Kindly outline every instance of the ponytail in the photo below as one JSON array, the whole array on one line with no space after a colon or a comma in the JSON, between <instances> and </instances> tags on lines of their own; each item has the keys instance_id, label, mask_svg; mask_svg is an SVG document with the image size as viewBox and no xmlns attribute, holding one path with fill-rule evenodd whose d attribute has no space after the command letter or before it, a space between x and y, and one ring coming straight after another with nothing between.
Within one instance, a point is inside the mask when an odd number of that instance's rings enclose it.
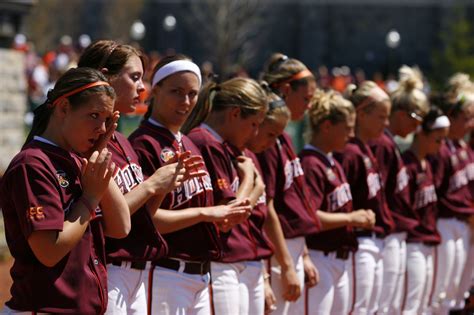
<instances>
[{"instance_id":1,"label":"ponytail","mask_svg":"<svg viewBox=\"0 0 474 315\"><path fill-rule=\"evenodd\" d=\"M216 95L220 90L220 86L215 82L210 82L203 87L199 94L197 103L180 130L185 134L188 134L191 130L198 126L206 120L211 112L213 108L213 101Z\"/></svg>"}]
</instances>

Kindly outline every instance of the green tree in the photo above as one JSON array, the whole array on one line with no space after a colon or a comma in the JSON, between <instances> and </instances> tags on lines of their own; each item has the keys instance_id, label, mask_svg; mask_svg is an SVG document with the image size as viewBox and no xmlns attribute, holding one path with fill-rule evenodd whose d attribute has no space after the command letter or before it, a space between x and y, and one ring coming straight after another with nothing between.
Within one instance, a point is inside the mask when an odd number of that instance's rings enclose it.
<instances>
[{"instance_id":1,"label":"green tree","mask_svg":"<svg viewBox=\"0 0 474 315\"><path fill-rule=\"evenodd\" d=\"M447 10L447 15L445 19L445 25L442 29L440 36L441 38L442 46L440 50L433 53L433 73L434 85L439 88L444 86L448 77L457 72L462 72L470 74L471 78L474 77L474 34L472 26L466 15L466 10L462 7L457 7Z\"/></svg>"}]
</instances>

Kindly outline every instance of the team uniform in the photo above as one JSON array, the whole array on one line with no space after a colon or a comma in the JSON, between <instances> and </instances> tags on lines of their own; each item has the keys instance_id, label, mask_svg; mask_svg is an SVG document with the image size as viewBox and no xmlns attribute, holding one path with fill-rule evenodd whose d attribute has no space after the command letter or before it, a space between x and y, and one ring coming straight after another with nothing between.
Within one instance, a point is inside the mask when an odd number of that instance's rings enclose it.
<instances>
[{"instance_id":1,"label":"team uniform","mask_svg":"<svg viewBox=\"0 0 474 315\"><path fill-rule=\"evenodd\" d=\"M109 301L106 314L146 314L148 310L148 288L150 269L150 262L166 255L167 249L166 243L156 229L147 209L144 205L131 216L131 230L126 238L120 239L106 238L106 244L108 276L108 292ZM127 194L143 182L144 178L137 156L130 143L122 134L115 132L107 147L112 154L112 161L117 165L113 179L123 194Z\"/></svg>"},{"instance_id":2,"label":"team uniform","mask_svg":"<svg viewBox=\"0 0 474 315\"><path fill-rule=\"evenodd\" d=\"M284 133L277 140L276 145L257 155L261 165L266 188L267 197L273 199L275 208L284 234L289 252L295 264L296 271L303 291L304 279L303 254L305 243L305 236L316 233L320 231L320 222L315 213L309 199L309 195L300 161L294 152L291 140L288 134ZM276 260L272 257L272 288L277 299L276 310L272 314L302 314L304 310L304 299L300 298L294 303L284 301L280 298L283 293L281 281L281 269Z\"/></svg>"},{"instance_id":3,"label":"team uniform","mask_svg":"<svg viewBox=\"0 0 474 315\"><path fill-rule=\"evenodd\" d=\"M394 230L395 224L387 206L377 163L368 145L357 138L352 138L346 145L342 153L335 154L335 156L342 165L351 189L354 209L372 209L376 216L376 222L372 231L355 229L359 245L357 252L352 257L351 279L353 289L351 293L352 297L352 305L351 310L352 314L374 314L377 310L382 286L383 268L383 258L384 238Z\"/></svg>"},{"instance_id":4,"label":"team uniform","mask_svg":"<svg viewBox=\"0 0 474 315\"><path fill-rule=\"evenodd\" d=\"M402 303L402 315L430 314L430 310L428 304L430 296L432 292L434 263L433 258L435 246L439 244L441 239L436 227L437 213L437 197L432 173L430 165L427 161L421 162L412 151L408 150L403 153L403 159L406 166L409 177L409 188L411 205L414 212L412 218L417 220L418 224L407 231L407 260L406 281Z\"/></svg>"},{"instance_id":5,"label":"team uniform","mask_svg":"<svg viewBox=\"0 0 474 315\"><path fill-rule=\"evenodd\" d=\"M6 304L6 308L2 311L8 314L12 310L32 314L30 312L84 314L104 314L107 304L107 278L104 239L102 224L102 212L99 207L95 211L96 217L89 223L82 237L74 247L53 267L44 266L35 256L28 243L29 236L36 231L62 231L66 215L82 195L81 178L81 159L74 154L63 149L46 139L36 136L11 162L2 180L0 195L5 225L6 239L11 253L15 260L11 272L13 283L11 289L12 298Z\"/></svg>"},{"instance_id":6,"label":"team uniform","mask_svg":"<svg viewBox=\"0 0 474 315\"><path fill-rule=\"evenodd\" d=\"M458 147L448 138L441 147L438 155L429 157L434 176L438 200L439 217L437 223L437 227L441 237L441 243L437 248L435 254L435 283L432 304L433 309L441 314L447 314L451 308L455 307L461 276L465 266L468 252L470 238L468 219L474 212L466 169L469 163L469 159L466 151Z\"/></svg>"},{"instance_id":7,"label":"team uniform","mask_svg":"<svg viewBox=\"0 0 474 315\"><path fill-rule=\"evenodd\" d=\"M209 285L209 261L220 256L221 250L217 229L213 223L202 222L189 227L163 235L168 245L168 258L162 258L154 260L150 269L149 285L150 302L149 309L151 314L210 314ZM150 118L142 122L138 128L130 135L129 139L138 156L145 176L149 176L171 159L178 152L191 151L191 155L200 155L199 149L192 143L190 139L180 133L175 135L161 124ZM167 194L161 204L160 209L178 210L194 207L207 207L213 205L213 193L210 179L207 175L202 177L190 179L184 182L182 186Z\"/></svg>"},{"instance_id":8,"label":"team uniform","mask_svg":"<svg viewBox=\"0 0 474 315\"><path fill-rule=\"evenodd\" d=\"M349 309L349 297L350 291L348 270L349 266L348 259L357 248L357 241L351 227L347 226L306 236L306 242L311 259L318 269L321 281L314 287L306 290L307 314L347 314ZM326 154L313 145L306 145L300 154L301 163L308 186L314 209L334 213L346 213L352 211L352 198L350 188L340 164L330 155Z\"/></svg>"},{"instance_id":9,"label":"team uniform","mask_svg":"<svg viewBox=\"0 0 474 315\"><path fill-rule=\"evenodd\" d=\"M223 250L222 257L211 262L212 289L213 297L212 297L215 314L264 314L264 297L263 264L262 260L270 257L272 253L269 243L262 231L263 224L268 211L261 197L248 220L235 226L228 232L220 232ZM203 124L190 132L189 136L201 151L204 160L209 171L214 188L214 200L216 204L224 204L235 198L240 182L235 162L237 157L243 153L228 143L226 143L209 125ZM246 150L245 154L251 156L250 152Z\"/></svg>"},{"instance_id":10,"label":"team uniform","mask_svg":"<svg viewBox=\"0 0 474 315\"><path fill-rule=\"evenodd\" d=\"M400 308L404 282L406 265L406 242L407 232L415 227L418 223L412 214L412 209L409 198L407 169L404 164L399 150L390 131L386 129L378 139L370 141L369 144L375 157L378 162L381 178L383 185L388 206L390 210L394 221L396 225L394 233L387 235L384 240L383 263L384 272L378 310L378 314L396 314Z\"/></svg>"},{"instance_id":11,"label":"team uniform","mask_svg":"<svg viewBox=\"0 0 474 315\"><path fill-rule=\"evenodd\" d=\"M469 290L474 284L474 262L474 240L474 232L471 225L470 232L470 240L467 258L464 270L462 274L457 295L455 309L464 309L465 305L465 300L470 296ZM460 150L467 152L469 157L469 162L466 167L466 174L468 178L469 184L469 189L471 193L471 196L474 200L474 152L462 139L454 142L455 146Z\"/></svg>"}]
</instances>

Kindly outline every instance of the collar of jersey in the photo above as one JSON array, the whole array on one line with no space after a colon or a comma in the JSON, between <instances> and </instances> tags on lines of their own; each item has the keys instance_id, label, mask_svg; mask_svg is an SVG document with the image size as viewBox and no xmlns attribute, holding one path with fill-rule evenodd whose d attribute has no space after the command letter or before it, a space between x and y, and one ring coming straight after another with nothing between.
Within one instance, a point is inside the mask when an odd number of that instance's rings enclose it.
<instances>
[{"instance_id":1,"label":"collar of jersey","mask_svg":"<svg viewBox=\"0 0 474 315\"><path fill-rule=\"evenodd\" d=\"M148 122L155 126L163 128L169 130L174 136L178 142L181 142L182 134L181 132L176 133L178 134L173 133L166 127L162 124L152 118L148 118Z\"/></svg>"},{"instance_id":2,"label":"collar of jersey","mask_svg":"<svg viewBox=\"0 0 474 315\"><path fill-rule=\"evenodd\" d=\"M201 127L209 131L218 141L218 142L223 143L224 141L222 137L213 129L208 125L202 122Z\"/></svg>"},{"instance_id":3,"label":"collar of jersey","mask_svg":"<svg viewBox=\"0 0 474 315\"><path fill-rule=\"evenodd\" d=\"M60 147L58 145L51 141L43 137L39 136L35 135L37 136L34 136L33 140L34 140L48 144L52 145L56 147Z\"/></svg>"},{"instance_id":4,"label":"collar of jersey","mask_svg":"<svg viewBox=\"0 0 474 315\"><path fill-rule=\"evenodd\" d=\"M331 153L327 154L320 149L316 147L311 144L306 144L303 149L310 150L317 152L326 158L329 163L332 167L335 165L334 160Z\"/></svg>"}]
</instances>

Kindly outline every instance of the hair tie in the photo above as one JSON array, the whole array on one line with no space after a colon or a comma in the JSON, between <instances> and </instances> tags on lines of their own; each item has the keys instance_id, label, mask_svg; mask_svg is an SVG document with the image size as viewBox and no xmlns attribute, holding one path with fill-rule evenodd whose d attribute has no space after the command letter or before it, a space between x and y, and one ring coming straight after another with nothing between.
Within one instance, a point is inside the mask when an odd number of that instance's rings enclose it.
<instances>
[{"instance_id":1,"label":"hair tie","mask_svg":"<svg viewBox=\"0 0 474 315\"><path fill-rule=\"evenodd\" d=\"M152 87L159 83L161 81L169 76L174 74L178 72L188 71L193 73L197 76L200 87L202 83L201 73L200 69L196 64L189 60L176 60L165 65L158 70L154 75L152 81Z\"/></svg>"},{"instance_id":2,"label":"hair tie","mask_svg":"<svg viewBox=\"0 0 474 315\"><path fill-rule=\"evenodd\" d=\"M75 94L79 93L87 89L98 86L110 86L108 82L102 81L97 81L85 85L81 87L75 89L58 97L57 99L52 102L52 106L54 106L60 101Z\"/></svg>"}]
</instances>

